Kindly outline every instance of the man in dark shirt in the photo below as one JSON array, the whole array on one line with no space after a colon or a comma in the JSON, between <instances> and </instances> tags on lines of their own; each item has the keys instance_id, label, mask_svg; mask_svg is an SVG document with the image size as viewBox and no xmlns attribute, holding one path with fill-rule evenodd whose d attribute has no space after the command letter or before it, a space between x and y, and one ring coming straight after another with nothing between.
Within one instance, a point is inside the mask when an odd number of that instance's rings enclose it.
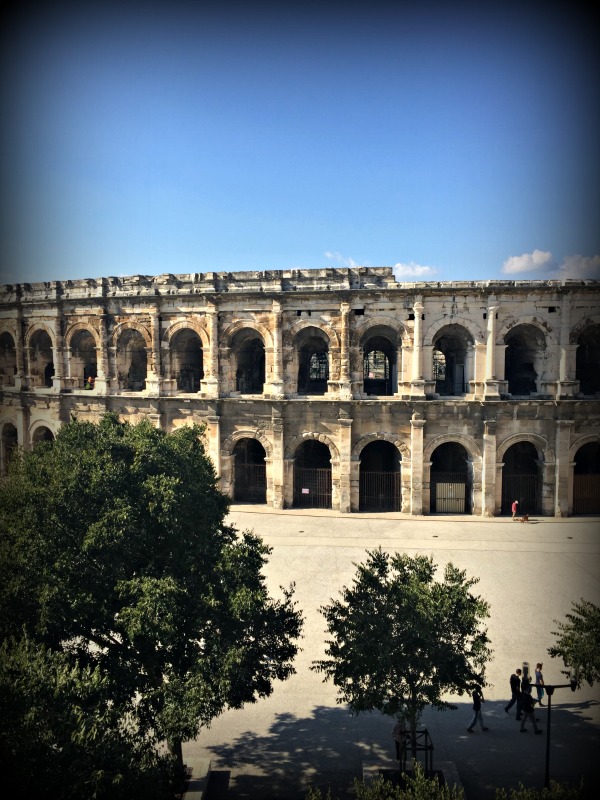
<instances>
[{"instance_id":1,"label":"man in dark shirt","mask_svg":"<svg viewBox=\"0 0 600 800\"><path fill-rule=\"evenodd\" d=\"M509 714L509 711L516 702L517 706L516 717L518 721L521 717L521 678L522 670L518 667L515 672L510 677L511 700L510 701L505 708L505 712Z\"/></svg>"},{"instance_id":2,"label":"man in dark shirt","mask_svg":"<svg viewBox=\"0 0 600 800\"><path fill-rule=\"evenodd\" d=\"M520 732L526 732L525 723L529 718L533 725L534 730L536 734L541 734L542 730L537 727L535 715L535 701L530 692L525 691L522 695L522 710L523 716L520 728Z\"/></svg>"}]
</instances>

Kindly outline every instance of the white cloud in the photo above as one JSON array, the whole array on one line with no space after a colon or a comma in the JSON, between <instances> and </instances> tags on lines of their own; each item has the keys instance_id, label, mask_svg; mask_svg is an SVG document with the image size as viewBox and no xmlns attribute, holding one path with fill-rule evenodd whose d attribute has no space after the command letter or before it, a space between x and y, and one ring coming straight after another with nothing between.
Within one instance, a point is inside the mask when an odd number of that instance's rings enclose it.
<instances>
[{"instance_id":1,"label":"white cloud","mask_svg":"<svg viewBox=\"0 0 600 800\"><path fill-rule=\"evenodd\" d=\"M559 269L557 277L564 279L589 279L600 280L600 255L596 255L591 257L579 255L571 255L565 257Z\"/></svg>"},{"instance_id":2,"label":"white cloud","mask_svg":"<svg viewBox=\"0 0 600 800\"><path fill-rule=\"evenodd\" d=\"M394 274L397 279L414 278L419 278L421 279L438 273L435 267L421 265L414 262L408 263L398 263L394 265L393 270Z\"/></svg>"},{"instance_id":3,"label":"white cloud","mask_svg":"<svg viewBox=\"0 0 600 800\"><path fill-rule=\"evenodd\" d=\"M502 267L502 272L506 274L517 274L539 270L549 265L552 259L552 254L548 251L542 251L537 249L530 253L525 253L519 256L510 256L504 263Z\"/></svg>"},{"instance_id":4,"label":"white cloud","mask_svg":"<svg viewBox=\"0 0 600 800\"><path fill-rule=\"evenodd\" d=\"M345 257L337 251L325 251L324 255L327 258L335 261L342 266L350 268L354 268L360 266L353 259L349 257Z\"/></svg>"}]
</instances>

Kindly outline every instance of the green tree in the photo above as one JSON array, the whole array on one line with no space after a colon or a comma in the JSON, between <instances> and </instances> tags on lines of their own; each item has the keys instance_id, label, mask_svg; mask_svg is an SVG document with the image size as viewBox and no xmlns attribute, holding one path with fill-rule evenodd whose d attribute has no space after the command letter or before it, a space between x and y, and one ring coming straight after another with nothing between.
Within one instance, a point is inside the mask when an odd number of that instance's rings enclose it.
<instances>
[{"instance_id":1,"label":"green tree","mask_svg":"<svg viewBox=\"0 0 600 800\"><path fill-rule=\"evenodd\" d=\"M578 679L578 686L585 680L592 686L600 680L600 607L588 601L582 599L579 603L573 603L572 612L566 615L567 622L554 621L558 626L558 631L552 631L553 635L558 637L555 645L549 648L548 652L551 657L561 657L566 668L563 672L569 677L570 672L569 667L579 668Z\"/></svg>"},{"instance_id":2,"label":"green tree","mask_svg":"<svg viewBox=\"0 0 600 800\"><path fill-rule=\"evenodd\" d=\"M571 786L551 781L549 788L534 788L526 787L521 783L517 789L510 789L508 792L504 789L496 789L496 800L582 800L586 795L582 782L579 786Z\"/></svg>"},{"instance_id":3,"label":"green tree","mask_svg":"<svg viewBox=\"0 0 600 800\"><path fill-rule=\"evenodd\" d=\"M321 608L331 639L327 643L325 659L313 662L312 669L321 672L339 688L338 703L347 702L353 714L376 709L387 715L401 717L409 721L414 754L415 734L423 709L429 705L441 710L456 707L442 698L448 692L463 694L475 685L484 686L485 665L491 654L487 632L482 626L482 620L490 615L488 604L470 591L479 579L466 579L466 573L447 563L443 581L435 581L436 568L431 557L401 554L389 555L379 549L367 553L367 562L358 566L352 587L341 590L341 599Z\"/></svg>"},{"instance_id":4,"label":"green tree","mask_svg":"<svg viewBox=\"0 0 600 800\"><path fill-rule=\"evenodd\" d=\"M3 640L19 643L25 638L51 653L62 654L84 679L106 680L110 703L149 745L166 740L181 764L181 744L228 707L236 708L270 694L273 680L290 676L302 622L293 600L293 586L283 590L280 600L269 597L262 572L270 551L256 535L246 532L241 535L224 521L229 501L218 489L213 466L204 451L200 427L182 427L170 435L145 421L130 426L109 413L97 424L73 422L63 427L53 443L43 443L13 459L7 479L0 484L0 635Z\"/></svg>"},{"instance_id":5,"label":"green tree","mask_svg":"<svg viewBox=\"0 0 600 800\"><path fill-rule=\"evenodd\" d=\"M426 777L421 765L416 764L414 774L405 776L406 786L394 786L391 782L379 777L368 783L354 779L354 789L357 800L464 800L464 791L462 787L442 785L436 777ZM331 789L324 797L320 789L310 789L307 794L305 800L333 800Z\"/></svg>"}]
</instances>

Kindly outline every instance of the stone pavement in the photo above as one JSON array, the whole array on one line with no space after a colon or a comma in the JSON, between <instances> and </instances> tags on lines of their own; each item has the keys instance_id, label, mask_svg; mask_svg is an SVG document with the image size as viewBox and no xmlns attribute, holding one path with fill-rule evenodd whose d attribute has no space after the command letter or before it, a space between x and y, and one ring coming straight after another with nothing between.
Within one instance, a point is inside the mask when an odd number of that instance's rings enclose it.
<instances>
[{"instance_id":1,"label":"stone pavement","mask_svg":"<svg viewBox=\"0 0 600 800\"><path fill-rule=\"evenodd\" d=\"M554 641L555 619L562 619L580 597L600 604L600 520L587 518L536 518L526 526L508 518L440 517L409 517L398 513L341 515L332 511L300 510L274 511L263 506L232 506L230 520L239 530L252 529L274 548L265 572L271 594L276 594L280 585L296 584L296 600L306 619L294 677L276 684L272 696L238 711L226 712L184 748L184 759L211 758L212 770L207 800L303 800L308 785L332 787L334 797L351 798L353 777L361 777L363 765L379 761L383 767L392 764L393 746L390 721L378 714L350 716L345 706L337 705L335 688L309 669L311 662L324 654L325 626L319 607L338 595L339 589L352 581L356 563L364 560L366 549L432 554L441 567L449 561L481 580L476 589L491 605L489 633L494 654L486 674L490 686L485 693L484 717L490 732L466 733L472 706L466 697L449 698L458 705L457 711L426 712L421 723L429 729L434 745L434 769L441 762L454 762L469 800L492 800L496 786L543 785L547 728L547 708L537 710L545 735L519 734L519 724L503 710L509 696L508 677L526 659L532 667L541 659L546 683L565 683L560 664L548 656L547 649ZM552 707L550 774L556 780L575 780L583 773L589 786L600 782L600 686L572 692L568 688L555 691Z\"/></svg>"}]
</instances>

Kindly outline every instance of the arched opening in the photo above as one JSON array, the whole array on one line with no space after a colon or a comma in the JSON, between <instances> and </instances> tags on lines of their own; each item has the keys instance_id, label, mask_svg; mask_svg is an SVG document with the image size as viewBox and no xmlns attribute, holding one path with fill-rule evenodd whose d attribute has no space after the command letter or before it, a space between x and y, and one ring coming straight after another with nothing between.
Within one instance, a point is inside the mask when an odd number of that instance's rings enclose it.
<instances>
[{"instance_id":1,"label":"arched opening","mask_svg":"<svg viewBox=\"0 0 600 800\"><path fill-rule=\"evenodd\" d=\"M172 337L170 345L171 371L171 378L176 380L177 390L188 393L197 393L200 389L200 382L204 376L202 343L199 336L195 331L186 328L179 331Z\"/></svg>"},{"instance_id":2,"label":"arched opening","mask_svg":"<svg viewBox=\"0 0 600 800\"><path fill-rule=\"evenodd\" d=\"M90 331L86 330L79 330L72 335L70 349L70 377L74 378L78 378L80 387L84 386L89 378L96 379L97 375L96 346L94 337Z\"/></svg>"},{"instance_id":3,"label":"arched opening","mask_svg":"<svg viewBox=\"0 0 600 800\"><path fill-rule=\"evenodd\" d=\"M53 358L52 342L48 333L44 330L37 330L32 335L29 343L30 375L32 380L33 386L43 386L51 388L53 384L52 379L55 371L54 367Z\"/></svg>"},{"instance_id":4,"label":"arched opening","mask_svg":"<svg viewBox=\"0 0 600 800\"><path fill-rule=\"evenodd\" d=\"M576 356L576 378L580 383L580 392L587 395L592 395L600 393L600 325L596 324L585 329L578 338Z\"/></svg>"},{"instance_id":5,"label":"arched opening","mask_svg":"<svg viewBox=\"0 0 600 800\"><path fill-rule=\"evenodd\" d=\"M298 394L323 395L327 392L327 384L329 377L328 341L324 333L316 327L309 327L300 332L295 343L298 349Z\"/></svg>"},{"instance_id":6,"label":"arched opening","mask_svg":"<svg viewBox=\"0 0 600 800\"><path fill-rule=\"evenodd\" d=\"M537 391L537 379L542 370L542 360L545 349L545 338L538 329L531 325L523 324L517 326L507 333L505 340L506 347L505 356L505 379L508 383L508 392L515 396L527 396Z\"/></svg>"},{"instance_id":7,"label":"arched opening","mask_svg":"<svg viewBox=\"0 0 600 800\"><path fill-rule=\"evenodd\" d=\"M376 512L393 511L401 511L401 455L395 446L386 441L372 441L361 452L360 460L359 501L359 510Z\"/></svg>"},{"instance_id":8,"label":"arched opening","mask_svg":"<svg viewBox=\"0 0 600 800\"><path fill-rule=\"evenodd\" d=\"M32 443L34 446L42 442L50 442L54 441L54 435L48 427L44 426L40 426L35 429L32 438Z\"/></svg>"},{"instance_id":9,"label":"arched opening","mask_svg":"<svg viewBox=\"0 0 600 800\"><path fill-rule=\"evenodd\" d=\"M258 503L266 503L266 466L265 461L266 453L262 444L256 438L245 438L239 440L236 444L233 451L234 461L234 498L237 502Z\"/></svg>"},{"instance_id":10,"label":"arched opening","mask_svg":"<svg viewBox=\"0 0 600 800\"><path fill-rule=\"evenodd\" d=\"M18 446L18 436L16 427L11 423L5 423L2 429L1 446L1 467L2 473L6 473L10 461Z\"/></svg>"},{"instance_id":11,"label":"arched opening","mask_svg":"<svg viewBox=\"0 0 600 800\"><path fill-rule=\"evenodd\" d=\"M576 454L573 481L573 504L572 513L577 515L592 514L596 515L600 514L600 442L590 442L579 448Z\"/></svg>"},{"instance_id":12,"label":"arched opening","mask_svg":"<svg viewBox=\"0 0 600 800\"><path fill-rule=\"evenodd\" d=\"M133 392L143 391L146 387L147 367L147 352L144 338L140 332L134 329L127 329L119 336L116 355L119 386L122 390Z\"/></svg>"},{"instance_id":13,"label":"arched opening","mask_svg":"<svg viewBox=\"0 0 600 800\"><path fill-rule=\"evenodd\" d=\"M395 333L390 332L393 336L387 335L387 329L370 329L362 345L363 355L363 390L365 394L376 396L390 396L394 394L394 387L397 382L397 345Z\"/></svg>"},{"instance_id":14,"label":"arched opening","mask_svg":"<svg viewBox=\"0 0 600 800\"><path fill-rule=\"evenodd\" d=\"M433 377L435 381L435 392L441 396L457 396L466 394L472 357L473 337L462 325L453 324L442 327L435 336L433 342Z\"/></svg>"},{"instance_id":15,"label":"arched opening","mask_svg":"<svg viewBox=\"0 0 600 800\"><path fill-rule=\"evenodd\" d=\"M236 369L236 390L242 394L263 394L265 378L265 349L263 340L254 329L246 328L237 332L232 340L231 348L235 359Z\"/></svg>"},{"instance_id":16,"label":"arched opening","mask_svg":"<svg viewBox=\"0 0 600 800\"><path fill-rule=\"evenodd\" d=\"M519 502L519 514L541 514L541 472L537 450L531 442L525 441L520 441L509 447L504 456L504 464L502 470L502 497L501 514L511 513L512 504L515 499Z\"/></svg>"},{"instance_id":17,"label":"arched opening","mask_svg":"<svg viewBox=\"0 0 600 800\"><path fill-rule=\"evenodd\" d=\"M441 445L434 450L431 457L430 482L431 491L430 496L430 512L446 514L472 514L472 465L470 461L468 452L464 446L456 442L448 442Z\"/></svg>"},{"instance_id":18,"label":"arched opening","mask_svg":"<svg viewBox=\"0 0 600 800\"><path fill-rule=\"evenodd\" d=\"M16 367L16 351L14 339L9 332L3 332L0 336L0 385L10 386L14 385L17 368Z\"/></svg>"},{"instance_id":19,"label":"arched opening","mask_svg":"<svg viewBox=\"0 0 600 800\"><path fill-rule=\"evenodd\" d=\"M304 442L297 448L294 459L294 507L302 507L331 508L332 499L331 458L328 447L317 440L311 439Z\"/></svg>"}]
</instances>

